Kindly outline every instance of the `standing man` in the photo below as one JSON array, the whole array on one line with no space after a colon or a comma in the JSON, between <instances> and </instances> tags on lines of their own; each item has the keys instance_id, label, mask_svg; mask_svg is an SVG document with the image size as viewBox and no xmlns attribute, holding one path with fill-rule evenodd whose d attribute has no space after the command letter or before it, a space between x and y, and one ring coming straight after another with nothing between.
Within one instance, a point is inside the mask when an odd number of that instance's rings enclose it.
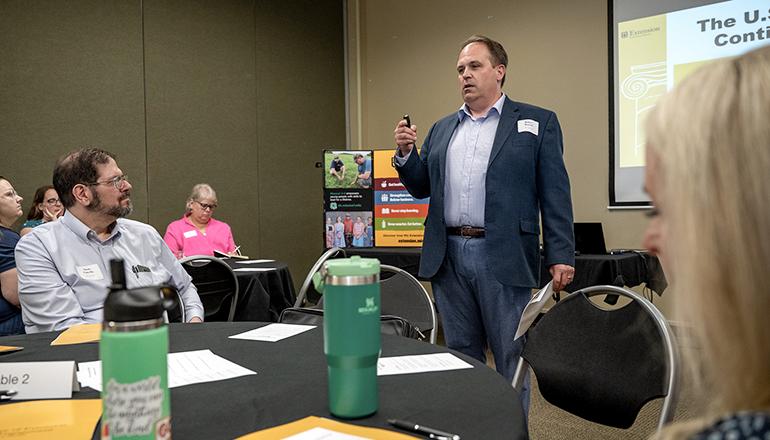
<instances>
[{"instance_id":1,"label":"standing man","mask_svg":"<svg viewBox=\"0 0 770 440\"><path fill-rule=\"evenodd\" d=\"M127 288L133 288L168 284L176 288L180 295L188 322L202 322L203 307L191 278L185 271L155 229L148 225L123 218L132 212L131 193L132 186L116 163L112 154L100 149L88 148L70 153L57 163L53 176L54 186L66 211L59 221L46 223L34 229L20 240L15 251L19 282L19 296L22 307L22 318L28 334L63 329L79 324L101 322L104 302L111 282L110 259L123 259L127 271L133 272L126 275Z\"/></svg>"},{"instance_id":2,"label":"standing man","mask_svg":"<svg viewBox=\"0 0 770 440\"><path fill-rule=\"evenodd\" d=\"M419 275L431 280L448 347L485 362L485 347L491 348L497 369L508 381L512 380L523 344L521 339L513 341L521 314L538 282L540 218L542 214L545 260L553 279L554 290L558 291L571 282L574 272L573 221L569 181L562 156L562 134L556 115L551 111L508 99L502 91L506 73L507 55L501 44L484 36L473 36L463 43L456 66L460 91L464 103L460 109L435 123L426 136L419 155L413 150L417 141L416 126L400 121L394 130L397 149L395 162L401 181L415 198L430 197ZM527 389L522 395L524 406L529 406Z\"/></svg>"},{"instance_id":3,"label":"standing man","mask_svg":"<svg viewBox=\"0 0 770 440\"><path fill-rule=\"evenodd\" d=\"M343 222L344 228L345 243L345 247L352 247L353 237L353 231L354 223L352 219L350 213L345 214L345 218Z\"/></svg>"}]
</instances>

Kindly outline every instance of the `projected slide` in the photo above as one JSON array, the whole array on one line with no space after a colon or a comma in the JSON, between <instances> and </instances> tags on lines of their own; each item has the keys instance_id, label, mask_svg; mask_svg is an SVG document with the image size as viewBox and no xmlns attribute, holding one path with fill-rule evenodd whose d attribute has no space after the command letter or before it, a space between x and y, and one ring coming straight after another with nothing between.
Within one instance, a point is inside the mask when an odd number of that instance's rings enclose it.
<instances>
[{"instance_id":1,"label":"projected slide","mask_svg":"<svg viewBox=\"0 0 770 440\"><path fill-rule=\"evenodd\" d=\"M618 167L623 168L644 166L644 148L645 138L643 126L647 115L659 98L689 74L705 63L721 58L739 55L747 51L770 43L770 2L766 0L734 0L621 22L617 24L618 113L617 117Z\"/></svg>"}]
</instances>

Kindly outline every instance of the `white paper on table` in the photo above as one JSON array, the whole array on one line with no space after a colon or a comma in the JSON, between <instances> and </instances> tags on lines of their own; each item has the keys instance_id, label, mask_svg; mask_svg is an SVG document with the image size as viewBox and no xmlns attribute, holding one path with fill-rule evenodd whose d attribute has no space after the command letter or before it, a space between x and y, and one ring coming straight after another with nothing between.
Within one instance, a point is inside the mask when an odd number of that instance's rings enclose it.
<instances>
[{"instance_id":1,"label":"white paper on table","mask_svg":"<svg viewBox=\"0 0 770 440\"><path fill-rule=\"evenodd\" d=\"M517 331L514 338L516 340L525 334L537 317L547 302L549 298L553 296L552 281L535 294L527 305L522 313Z\"/></svg>"},{"instance_id":2,"label":"white paper on table","mask_svg":"<svg viewBox=\"0 0 770 440\"><path fill-rule=\"evenodd\" d=\"M102 379L101 372L101 361L91 361L89 362L80 362L77 366L78 370L76 373L77 378L80 383L81 387L88 387L101 392L101 383Z\"/></svg>"},{"instance_id":3,"label":"white paper on table","mask_svg":"<svg viewBox=\"0 0 770 440\"><path fill-rule=\"evenodd\" d=\"M435 353L437 354L414 355L379 358L377 376L443 371L472 368L473 366L450 353Z\"/></svg>"},{"instance_id":4,"label":"white paper on table","mask_svg":"<svg viewBox=\"0 0 770 440\"><path fill-rule=\"evenodd\" d=\"M168 382L169 388L173 388L186 385L209 382L256 374L256 372L243 367L213 353L208 349L203 350L169 353L167 358L168 366ZM88 386L98 391L102 391L101 361L78 363L78 378L82 386Z\"/></svg>"},{"instance_id":5,"label":"white paper on table","mask_svg":"<svg viewBox=\"0 0 770 440\"><path fill-rule=\"evenodd\" d=\"M236 268L232 270L235 272L259 272L274 271L278 269L274 268L251 268L245 267L247 268Z\"/></svg>"},{"instance_id":6,"label":"white paper on table","mask_svg":"<svg viewBox=\"0 0 770 440\"><path fill-rule=\"evenodd\" d=\"M267 263L273 262L276 260L268 259L255 259L253 260L243 260L235 261L236 264L248 264Z\"/></svg>"},{"instance_id":7,"label":"white paper on table","mask_svg":"<svg viewBox=\"0 0 770 440\"><path fill-rule=\"evenodd\" d=\"M251 330L228 337L234 339L254 340L258 341L275 342L301 333L317 327L312 325L285 324L279 323L274 323L266 326Z\"/></svg>"},{"instance_id":8,"label":"white paper on table","mask_svg":"<svg viewBox=\"0 0 770 440\"><path fill-rule=\"evenodd\" d=\"M368 438L339 432L320 427L316 427L284 438L283 440L368 440Z\"/></svg>"}]
</instances>

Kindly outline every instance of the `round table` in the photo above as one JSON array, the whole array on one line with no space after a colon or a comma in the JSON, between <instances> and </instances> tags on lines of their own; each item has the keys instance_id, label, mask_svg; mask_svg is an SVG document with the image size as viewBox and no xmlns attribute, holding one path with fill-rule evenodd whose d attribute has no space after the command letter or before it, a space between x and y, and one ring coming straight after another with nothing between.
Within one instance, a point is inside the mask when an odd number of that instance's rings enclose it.
<instances>
[{"instance_id":1,"label":"round table","mask_svg":"<svg viewBox=\"0 0 770 440\"><path fill-rule=\"evenodd\" d=\"M221 381L183 386L171 389L173 434L175 438L230 439L258 430L286 423L311 415L333 418L328 410L326 362L323 352L323 331L320 327L274 343L231 339L227 337L268 324L252 322L197 324L170 324L170 352L178 352L209 348L216 354L256 372L257 374ZM372 416L344 422L360 425L393 429L386 421L392 418L408 420L458 434L464 439L514 439L527 438L526 423L518 395L504 378L483 364L462 354L451 352L475 367L471 369L379 377L379 411ZM91 361L98 359L98 343L58 346L49 345L59 332L29 335L0 337L0 345L16 345L25 347L22 351L0 356L0 362L15 362L60 360ZM412 355L452 351L447 348L402 337L382 335L382 356ZM100 393L88 388L73 394L73 398L98 398Z\"/></svg>"},{"instance_id":2,"label":"round table","mask_svg":"<svg viewBox=\"0 0 770 440\"><path fill-rule=\"evenodd\" d=\"M234 319L236 321L254 321L277 322L282 310L288 307L292 307L296 299L293 281L287 264L279 261L270 261L258 263L250 263L254 260L223 259L224 262L234 269L239 285L239 296Z\"/></svg>"}]
</instances>

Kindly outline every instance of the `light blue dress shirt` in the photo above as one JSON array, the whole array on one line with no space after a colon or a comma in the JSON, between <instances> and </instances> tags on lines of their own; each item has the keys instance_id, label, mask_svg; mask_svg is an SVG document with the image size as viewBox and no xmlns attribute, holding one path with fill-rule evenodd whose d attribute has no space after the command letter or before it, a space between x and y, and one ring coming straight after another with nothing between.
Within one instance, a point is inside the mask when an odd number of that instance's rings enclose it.
<instances>
[{"instance_id":1,"label":"light blue dress shirt","mask_svg":"<svg viewBox=\"0 0 770 440\"><path fill-rule=\"evenodd\" d=\"M504 93L485 115L474 118L465 103L458 111L457 115L460 121L450 140L447 152L444 188L444 218L448 227L466 226L484 227L486 190L485 186L488 163L506 95ZM396 166L403 166L410 156L400 157L396 155Z\"/></svg>"},{"instance_id":2,"label":"light blue dress shirt","mask_svg":"<svg viewBox=\"0 0 770 440\"><path fill-rule=\"evenodd\" d=\"M155 229L146 224L126 219L118 219L109 237L102 242L95 233L67 210L61 219L39 226L20 240L15 251L19 282L19 296L22 307L22 316L27 333L32 333L64 329L77 324L102 322L103 306L111 279L109 261L118 258L125 260L127 288L133 288L166 284L174 286L180 294L188 320L194 316L203 318L203 307L191 278L185 271ZM150 271L132 271L137 266L143 266Z\"/></svg>"}]
</instances>

